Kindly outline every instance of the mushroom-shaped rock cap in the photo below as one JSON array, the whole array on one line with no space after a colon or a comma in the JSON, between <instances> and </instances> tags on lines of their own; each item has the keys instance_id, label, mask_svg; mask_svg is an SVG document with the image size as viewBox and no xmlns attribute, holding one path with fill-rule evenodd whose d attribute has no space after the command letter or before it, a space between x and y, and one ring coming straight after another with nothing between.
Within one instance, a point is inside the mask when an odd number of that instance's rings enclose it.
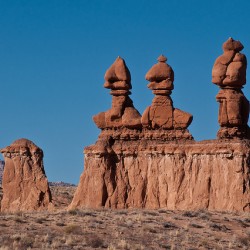
<instances>
[{"instance_id":1,"label":"mushroom-shaped rock cap","mask_svg":"<svg viewBox=\"0 0 250 250\"><path fill-rule=\"evenodd\" d=\"M158 63L152 66L152 68L147 72L146 77L145 75L146 80L153 82L154 81L158 82L169 79L173 82L174 80L174 72L172 68L166 63L167 59L165 56L161 55L158 58Z\"/></svg>"},{"instance_id":2,"label":"mushroom-shaped rock cap","mask_svg":"<svg viewBox=\"0 0 250 250\"><path fill-rule=\"evenodd\" d=\"M5 147L6 148L1 149L1 153L7 153L24 151L28 151L32 154L36 153L40 153L43 154L43 151L31 141L27 139L22 138L15 141L9 146Z\"/></svg>"},{"instance_id":3,"label":"mushroom-shaped rock cap","mask_svg":"<svg viewBox=\"0 0 250 250\"><path fill-rule=\"evenodd\" d=\"M223 49L224 51L228 51L232 50L236 52L237 52L241 51L244 47L240 41L237 41L230 37L224 44L223 42Z\"/></svg>"},{"instance_id":4,"label":"mushroom-shaped rock cap","mask_svg":"<svg viewBox=\"0 0 250 250\"><path fill-rule=\"evenodd\" d=\"M105 74L104 79L109 82L124 81L130 83L131 79L131 76L129 70L126 65L125 61L120 57L118 55L118 57L108 70L107 70Z\"/></svg>"}]
</instances>

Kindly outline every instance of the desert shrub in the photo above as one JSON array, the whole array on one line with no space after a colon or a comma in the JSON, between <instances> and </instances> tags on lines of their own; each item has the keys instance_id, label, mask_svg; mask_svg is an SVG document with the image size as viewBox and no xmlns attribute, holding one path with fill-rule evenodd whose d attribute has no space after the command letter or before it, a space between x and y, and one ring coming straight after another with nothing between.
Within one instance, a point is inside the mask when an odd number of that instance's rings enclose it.
<instances>
[{"instance_id":1,"label":"desert shrub","mask_svg":"<svg viewBox=\"0 0 250 250\"><path fill-rule=\"evenodd\" d=\"M36 223L41 224L46 220L42 218L37 218L35 221Z\"/></svg>"},{"instance_id":2,"label":"desert shrub","mask_svg":"<svg viewBox=\"0 0 250 250\"><path fill-rule=\"evenodd\" d=\"M243 219L245 223L250 223L250 218L245 218Z\"/></svg>"},{"instance_id":3,"label":"desert shrub","mask_svg":"<svg viewBox=\"0 0 250 250\"><path fill-rule=\"evenodd\" d=\"M96 216L95 212L89 211L80 210L76 209L72 209L74 210L69 210L68 212L70 215L83 217L88 216L96 217Z\"/></svg>"},{"instance_id":4,"label":"desert shrub","mask_svg":"<svg viewBox=\"0 0 250 250\"><path fill-rule=\"evenodd\" d=\"M116 214L123 215L125 215L129 212L126 210L118 210L117 209Z\"/></svg>"},{"instance_id":5,"label":"desert shrub","mask_svg":"<svg viewBox=\"0 0 250 250\"><path fill-rule=\"evenodd\" d=\"M71 225L67 225L64 229L65 233L70 234L81 234L82 231L80 226L73 224L69 224Z\"/></svg>"},{"instance_id":6,"label":"desert shrub","mask_svg":"<svg viewBox=\"0 0 250 250\"><path fill-rule=\"evenodd\" d=\"M225 225L215 224L217 223L212 223L208 225L210 226L209 227L214 230L218 231L227 232L225 231L229 230Z\"/></svg>"},{"instance_id":7,"label":"desert shrub","mask_svg":"<svg viewBox=\"0 0 250 250\"><path fill-rule=\"evenodd\" d=\"M69 210L68 213L71 215L77 215L78 214L78 210L76 209L71 209L73 210Z\"/></svg>"},{"instance_id":8,"label":"desert shrub","mask_svg":"<svg viewBox=\"0 0 250 250\"><path fill-rule=\"evenodd\" d=\"M196 228L203 228L203 226L195 223L191 223L190 226Z\"/></svg>"},{"instance_id":9,"label":"desert shrub","mask_svg":"<svg viewBox=\"0 0 250 250\"><path fill-rule=\"evenodd\" d=\"M65 224L61 222L57 222L56 225L57 226L61 227L64 226L65 226Z\"/></svg>"},{"instance_id":10,"label":"desert shrub","mask_svg":"<svg viewBox=\"0 0 250 250\"><path fill-rule=\"evenodd\" d=\"M158 212L161 213L169 213L169 210L165 209L158 209Z\"/></svg>"},{"instance_id":11,"label":"desert shrub","mask_svg":"<svg viewBox=\"0 0 250 250\"><path fill-rule=\"evenodd\" d=\"M145 209L144 214L154 216L159 216L159 212L158 211L154 211L146 210Z\"/></svg>"},{"instance_id":12,"label":"desert shrub","mask_svg":"<svg viewBox=\"0 0 250 250\"><path fill-rule=\"evenodd\" d=\"M104 241L96 235L91 235L87 237L86 242L89 247L96 248L105 247L103 248L107 247L104 243Z\"/></svg>"},{"instance_id":13,"label":"desert shrub","mask_svg":"<svg viewBox=\"0 0 250 250\"><path fill-rule=\"evenodd\" d=\"M250 238L248 237L238 237L238 239L237 239L240 244L244 246L250 247Z\"/></svg>"},{"instance_id":14,"label":"desert shrub","mask_svg":"<svg viewBox=\"0 0 250 250\"><path fill-rule=\"evenodd\" d=\"M130 244L124 239L122 239L119 243L118 245L120 245L118 246L125 250L130 250L131 248Z\"/></svg>"},{"instance_id":15,"label":"desert shrub","mask_svg":"<svg viewBox=\"0 0 250 250\"><path fill-rule=\"evenodd\" d=\"M165 222L163 225L164 228L169 229L174 229L178 228L174 223L170 222Z\"/></svg>"},{"instance_id":16,"label":"desert shrub","mask_svg":"<svg viewBox=\"0 0 250 250\"><path fill-rule=\"evenodd\" d=\"M25 249L29 248L32 248L33 247L34 239L33 237L27 236L23 238L22 238L20 242L22 243L22 247L27 248Z\"/></svg>"},{"instance_id":17,"label":"desert shrub","mask_svg":"<svg viewBox=\"0 0 250 250\"><path fill-rule=\"evenodd\" d=\"M25 223L25 221L21 218L17 216L16 215L13 219L15 222L20 223Z\"/></svg>"},{"instance_id":18,"label":"desert shrub","mask_svg":"<svg viewBox=\"0 0 250 250\"><path fill-rule=\"evenodd\" d=\"M198 213L193 211L185 211L182 215L186 217L191 217L191 218L199 216L198 215Z\"/></svg>"}]
</instances>

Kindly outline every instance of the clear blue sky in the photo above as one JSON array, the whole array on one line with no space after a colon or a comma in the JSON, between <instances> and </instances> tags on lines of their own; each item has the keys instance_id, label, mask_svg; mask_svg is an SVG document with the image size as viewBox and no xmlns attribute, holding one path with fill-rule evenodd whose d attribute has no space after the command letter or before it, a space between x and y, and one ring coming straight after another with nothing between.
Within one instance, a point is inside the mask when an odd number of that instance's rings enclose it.
<instances>
[{"instance_id":1,"label":"clear blue sky","mask_svg":"<svg viewBox=\"0 0 250 250\"><path fill-rule=\"evenodd\" d=\"M103 77L106 70L119 55L124 58L131 72L133 89L132 96L135 106L141 113L151 103L153 95L146 85L145 75L160 54L164 54L175 72L175 88L172 95L174 106L192 113L194 117L193 123L189 128L196 140L214 139L218 128L217 118L218 108L215 97L219 89L211 83L211 71L214 61L222 53L221 44L230 37L241 41L246 48L242 51L250 59L250 0L244 0L187 0L138 1L134 0L119 1L91 0L87 1L73 0L0 0L0 100L1 104L0 147L5 147L18 138L28 138L43 149L45 169L49 180L77 183L83 170L83 147L96 142L99 132L92 120L92 116L109 108L111 104L111 97L108 90L103 88ZM250 82L244 89L244 93L249 98Z\"/></svg>"}]
</instances>

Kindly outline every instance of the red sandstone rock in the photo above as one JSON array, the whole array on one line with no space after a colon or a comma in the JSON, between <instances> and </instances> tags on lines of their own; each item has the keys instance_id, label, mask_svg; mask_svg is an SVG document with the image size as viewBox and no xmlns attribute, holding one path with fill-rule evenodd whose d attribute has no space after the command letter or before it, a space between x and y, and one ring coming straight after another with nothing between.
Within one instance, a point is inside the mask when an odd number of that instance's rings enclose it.
<instances>
[{"instance_id":1,"label":"red sandstone rock","mask_svg":"<svg viewBox=\"0 0 250 250\"><path fill-rule=\"evenodd\" d=\"M243 50L244 46L242 45L240 41L236 41L232 38L230 37L223 45L223 49L224 51L228 51L232 50L238 52L242 50Z\"/></svg>"},{"instance_id":2,"label":"red sandstone rock","mask_svg":"<svg viewBox=\"0 0 250 250\"><path fill-rule=\"evenodd\" d=\"M128 83L131 81L131 76L129 71L124 60L120 57L118 57L108 70L106 72L104 77L106 81L111 83L115 82L124 81Z\"/></svg>"},{"instance_id":3,"label":"red sandstone rock","mask_svg":"<svg viewBox=\"0 0 250 250\"><path fill-rule=\"evenodd\" d=\"M141 116L139 112L134 108L132 100L129 97L131 87L131 78L130 73L123 59L119 57L116 60L107 71L105 75L106 82L103 87L111 89L112 101L112 105L111 109L105 112L102 112L94 116L93 119L98 128L103 129L121 128L123 127L135 129L141 129Z\"/></svg>"},{"instance_id":4,"label":"red sandstone rock","mask_svg":"<svg viewBox=\"0 0 250 250\"><path fill-rule=\"evenodd\" d=\"M159 208L185 210L193 210L204 209L222 211L250 211L250 171L248 162L250 161L250 148L249 141L236 141L225 142L217 140L210 141L178 143L173 141L165 144L160 140L150 140L145 139L127 141L115 140L115 142L100 141L96 144L85 148L85 168L72 202L69 209L80 208L146 208L155 209Z\"/></svg>"},{"instance_id":5,"label":"red sandstone rock","mask_svg":"<svg viewBox=\"0 0 250 250\"><path fill-rule=\"evenodd\" d=\"M143 114L141 119L144 129L150 129L185 130L191 124L192 120L192 115L186 112L180 110L173 107L173 102L170 96L171 92L174 87L173 83L174 77L174 73L172 69L166 62L167 58L161 55L158 59L158 63L152 67L146 75L146 79L151 82L147 85L154 92L155 96L150 107L146 108ZM186 135L185 135L184 139L187 139ZM188 138L192 138L191 134ZM184 131L182 135L186 134ZM170 135L169 133L165 135Z\"/></svg>"},{"instance_id":6,"label":"red sandstone rock","mask_svg":"<svg viewBox=\"0 0 250 250\"><path fill-rule=\"evenodd\" d=\"M146 76L146 80L147 80L151 82L157 81L156 82L162 81L166 79L170 79L173 83L174 79L174 72L170 66L166 63L167 59L167 58L162 55L159 57L158 58L158 63L156 64L147 72Z\"/></svg>"},{"instance_id":7,"label":"red sandstone rock","mask_svg":"<svg viewBox=\"0 0 250 250\"><path fill-rule=\"evenodd\" d=\"M27 211L53 209L51 194L43 165L43 151L32 142L26 139L21 139L14 142L9 146L8 146L0 151L4 155L5 161L5 165L2 184L3 192L3 198L1 202L1 212Z\"/></svg>"},{"instance_id":8,"label":"red sandstone rock","mask_svg":"<svg viewBox=\"0 0 250 250\"><path fill-rule=\"evenodd\" d=\"M246 83L246 73L247 61L245 55L239 52L244 48L242 44L238 41L234 41L231 37L223 45L224 53L216 59L212 72L212 83L219 85L221 89L216 97L217 101L220 103L219 114L219 123L221 127L217 134L218 138L233 138L237 137L242 138L250 138L249 128L247 124L249 115L249 102L241 90L242 86Z\"/></svg>"},{"instance_id":9,"label":"red sandstone rock","mask_svg":"<svg viewBox=\"0 0 250 250\"><path fill-rule=\"evenodd\" d=\"M212 71L212 82L222 87L241 88L246 82L246 70L247 64L245 56L239 52L244 48L242 44L238 41L236 41L231 38L229 38L223 45L224 54L217 58L214 64Z\"/></svg>"},{"instance_id":10,"label":"red sandstone rock","mask_svg":"<svg viewBox=\"0 0 250 250\"><path fill-rule=\"evenodd\" d=\"M102 130L95 144L85 148L84 171L81 176L79 184L69 209L80 208L148 208L153 209L157 208L189 210L199 209L237 211L250 211L250 171L249 167L250 155L250 142L242 140L219 140L195 142L186 128L192 121L191 115L174 107L170 95L173 88L173 71L170 66L166 64L165 56L160 56L156 65L152 67L146 77L151 81L148 86L155 95L151 105L144 112L141 118L142 128L137 125L137 121L132 118L137 112L132 106L121 86L117 89L113 88L111 92L113 99L111 110L101 113L93 119ZM241 90L231 87L220 91L217 98L221 104L219 118L222 126L218 134L219 138L233 138L243 134L240 126L234 126L247 123L249 110L248 103ZM227 72L232 76L237 75L235 71L228 70L228 65L233 62L243 62L244 57L236 54L240 47L239 43L229 41L225 46L227 50L225 56L218 60L220 68L215 68L218 73L217 77L221 80L221 75L226 76ZM233 69L238 68L233 64ZM232 54L230 48L234 49Z\"/></svg>"}]
</instances>

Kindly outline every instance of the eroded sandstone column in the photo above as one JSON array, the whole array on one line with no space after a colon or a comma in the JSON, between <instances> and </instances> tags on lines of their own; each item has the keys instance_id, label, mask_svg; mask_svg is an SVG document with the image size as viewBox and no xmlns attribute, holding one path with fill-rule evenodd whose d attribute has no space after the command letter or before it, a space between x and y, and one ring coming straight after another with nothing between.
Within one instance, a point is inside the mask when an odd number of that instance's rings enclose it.
<instances>
[{"instance_id":1,"label":"eroded sandstone column","mask_svg":"<svg viewBox=\"0 0 250 250\"><path fill-rule=\"evenodd\" d=\"M108 132L112 132L112 130L120 128L139 129L141 128L141 116L138 111L134 108L133 103L129 96L131 94L130 90L132 87L131 82L131 78L130 73L126 65L124 60L119 56L107 71L106 70L104 87L110 89L111 89L112 101L112 107L108 111L99 113L93 117L94 122L96 123L97 127L103 130L107 130Z\"/></svg>"},{"instance_id":2,"label":"eroded sandstone column","mask_svg":"<svg viewBox=\"0 0 250 250\"><path fill-rule=\"evenodd\" d=\"M249 102L241 90L246 83L246 75L247 61L245 55L239 52L244 48L240 41L236 41L230 38L223 44L223 49L224 53L216 59L212 71L212 82L220 87L220 90L216 97L216 98L220 105L219 109L219 113L218 120L220 125L220 129L217 134L218 138L250 138L249 132L249 128L247 124L249 115Z\"/></svg>"},{"instance_id":3,"label":"eroded sandstone column","mask_svg":"<svg viewBox=\"0 0 250 250\"><path fill-rule=\"evenodd\" d=\"M88 154L85 153L85 159L84 170L80 178L80 181L71 204L68 208L85 207L90 207L95 208L105 206L110 203L109 198L109 192L113 193L117 185L119 185L117 191L121 192L119 199L123 199L126 195L126 185L121 187L119 181L116 180L116 163L120 161L120 158L113 149L113 143L124 144L130 141L134 141L139 139L141 135L141 115L135 108L132 101L129 96L131 94L130 90L132 89L130 72L129 71L124 60L120 57L118 57L105 74L105 80L104 87L110 89L111 89L112 101L111 109L105 112L102 112L94 116L93 119L97 127L101 129L101 132L95 145L89 146L84 149L85 152L89 150L95 154L88 158ZM96 159L95 161L92 157Z\"/></svg>"},{"instance_id":4,"label":"eroded sandstone column","mask_svg":"<svg viewBox=\"0 0 250 250\"><path fill-rule=\"evenodd\" d=\"M152 90L155 96L152 102L151 106L147 107L142 116L142 123L144 130L145 136L154 139L159 139L159 138L168 140L183 139L193 139L187 128L192 122L192 115L179 109L174 108L172 100L170 96L174 87L173 83L174 81L174 72L172 68L166 63L167 59L165 56L161 55L158 59L158 63L153 66L146 75L146 79L149 81L148 88Z\"/></svg>"},{"instance_id":5,"label":"eroded sandstone column","mask_svg":"<svg viewBox=\"0 0 250 250\"><path fill-rule=\"evenodd\" d=\"M3 198L1 202L1 212L27 211L53 209L51 193L45 173L43 163L43 151L32 142L26 139L20 139L15 141L9 146L8 146L0 151L4 155L5 165L2 182L3 194Z\"/></svg>"}]
</instances>

